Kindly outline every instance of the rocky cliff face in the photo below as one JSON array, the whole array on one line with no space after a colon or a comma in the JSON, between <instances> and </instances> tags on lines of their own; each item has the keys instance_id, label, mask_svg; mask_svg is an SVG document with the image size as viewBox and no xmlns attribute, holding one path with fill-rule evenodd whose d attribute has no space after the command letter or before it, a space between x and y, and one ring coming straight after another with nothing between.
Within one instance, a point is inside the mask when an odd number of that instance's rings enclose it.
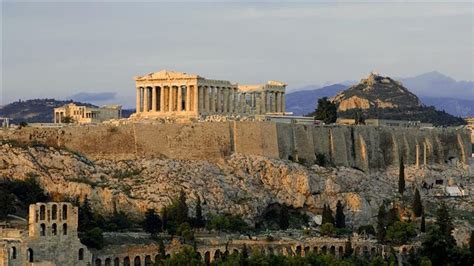
<instances>
[{"instance_id":1,"label":"rocky cliff face","mask_svg":"<svg viewBox=\"0 0 474 266\"><path fill-rule=\"evenodd\" d=\"M352 86L348 89L336 95L332 100L338 104L338 111L344 111L352 109L387 108L407 108L420 107L421 103L417 96L412 93L399 82L394 80L389 77L383 77L371 72L367 79L363 79L356 85Z\"/></svg>"},{"instance_id":2,"label":"rocky cliff face","mask_svg":"<svg viewBox=\"0 0 474 266\"><path fill-rule=\"evenodd\" d=\"M192 214L198 195L203 201L203 213L221 213L225 212L242 215L250 221L258 217L267 206L273 203L285 204L313 215L319 213L324 203L329 203L334 210L337 200L343 200L349 222L357 225L369 223L374 220L378 206L385 199L397 199L398 168L390 168L386 171L368 174L351 168L324 168L317 166L307 167L286 160L270 159L259 156L247 156L235 153L219 162L213 163L207 161L148 158L139 158L135 160L123 160L101 159L91 161L75 153L54 148L40 147L19 147L4 143L0 148L0 178L24 179L32 176L36 177L48 192L58 199L66 197L89 197L94 208L107 214L112 212L115 207L137 217L141 216L148 207L160 209L177 196L180 190L185 190ZM431 182L437 178L445 179L450 178L463 185L471 196L474 192L471 182L465 170L443 166L432 166L424 169L407 168L407 195L410 195L415 183L419 185L422 181ZM463 204L454 204L454 208L462 208L464 213L474 213L474 205L471 197L464 199ZM422 190L426 195L431 192Z\"/></svg>"}]
</instances>

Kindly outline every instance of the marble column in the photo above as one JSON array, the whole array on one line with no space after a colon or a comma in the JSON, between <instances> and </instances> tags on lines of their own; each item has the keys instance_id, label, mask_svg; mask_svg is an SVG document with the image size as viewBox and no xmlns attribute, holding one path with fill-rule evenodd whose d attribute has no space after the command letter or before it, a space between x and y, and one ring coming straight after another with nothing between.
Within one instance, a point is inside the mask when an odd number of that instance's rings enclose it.
<instances>
[{"instance_id":1,"label":"marble column","mask_svg":"<svg viewBox=\"0 0 474 266\"><path fill-rule=\"evenodd\" d=\"M222 88L223 92L223 113L228 113L228 103L229 101L228 96L229 98L228 88L224 87Z\"/></svg>"},{"instance_id":2,"label":"marble column","mask_svg":"<svg viewBox=\"0 0 474 266\"><path fill-rule=\"evenodd\" d=\"M285 94L283 91L281 94L281 112L284 113L285 113L286 106L285 103L286 105L285 98Z\"/></svg>"},{"instance_id":3,"label":"marble column","mask_svg":"<svg viewBox=\"0 0 474 266\"><path fill-rule=\"evenodd\" d=\"M144 98L143 105L143 112L147 112L149 111L148 107L149 109L149 102L148 104L149 96L149 92L148 87L145 87L144 90L144 95L143 100Z\"/></svg>"},{"instance_id":4,"label":"marble column","mask_svg":"<svg viewBox=\"0 0 474 266\"><path fill-rule=\"evenodd\" d=\"M281 94L280 92L276 92L276 112L280 113L281 111Z\"/></svg>"},{"instance_id":5,"label":"marble column","mask_svg":"<svg viewBox=\"0 0 474 266\"><path fill-rule=\"evenodd\" d=\"M240 107L240 111L243 113L245 113L246 107L245 108L246 104L246 93L244 92L242 92L240 96L241 96L240 98L240 102L241 106Z\"/></svg>"},{"instance_id":6,"label":"marble column","mask_svg":"<svg viewBox=\"0 0 474 266\"><path fill-rule=\"evenodd\" d=\"M204 86L203 89L204 101L203 106L204 104L204 111L205 113L209 113L210 110L209 105L210 101L209 100L209 90L208 86Z\"/></svg>"},{"instance_id":7,"label":"marble column","mask_svg":"<svg viewBox=\"0 0 474 266\"><path fill-rule=\"evenodd\" d=\"M177 93L178 95L176 103L177 103L177 110L178 112L182 111L182 100L183 102L182 95L182 87L181 85L177 87L178 92Z\"/></svg>"},{"instance_id":8,"label":"marble column","mask_svg":"<svg viewBox=\"0 0 474 266\"><path fill-rule=\"evenodd\" d=\"M222 95L221 89L220 87L216 87L216 98L217 102L216 107L216 111L217 113L221 113L222 104L221 97L221 93Z\"/></svg>"},{"instance_id":9,"label":"marble column","mask_svg":"<svg viewBox=\"0 0 474 266\"><path fill-rule=\"evenodd\" d=\"M263 92L260 92L260 112L261 114L265 114L266 112L266 95L265 91L261 91Z\"/></svg>"},{"instance_id":10,"label":"marble column","mask_svg":"<svg viewBox=\"0 0 474 266\"><path fill-rule=\"evenodd\" d=\"M257 91L256 96L256 100L255 113L257 114L261 114L261 93L258 93Z\"/></svg>"},{"instance_id":11,"label":"marble column","mask_svg":"<svg viewBox=\"0 0 474 266\"><path fill-rule=\"evenodd\" d=\"M169 112L172 112L173 110L173 97L174 99L173 94L174 94L173 91L174 91L173 86L170 85L169 88L169 96L168 100L169 104L168 108Z\"/></svg>"},{"instance_id":12,"label":"marble column","mask_svg":"<svg viewBox=\"0 0 474 266\"><path fill-rule=\"evenodd\" d=\"M152 88L152 106L151 110L152 112L156 112L157 103L157 99L156 88L154 85Z\"/></svg>"},{"instance_id":13,"label":"marble column","mask_svg":"<svg viewBox=\"0 0 474 266\"><path fill-rule=\"evenodd\" d=\"M186 87L186 92L185 107L185 111L188 112L190 111L190 107L191 95L190 90L188 85L184 86Z\"/></svg>"},{"instance_id":14,"label":"marble column","mask_svg":"<svg viewBox=\"0 0 474 266\"><path fill-rule=\"evenodd\" d=\"M164 88L162 85L161 87L157 87L159 88L160 96L160 106L159 110L160 112L164 112Z\"/></svg>"},{"instance_id":15,"label":"marble column","mask_svg":"<svg viewBox=\"0 0 474 266\"><path fill-rule=\"evenodd\" d=\"M141 111L141 88L136 88L136 113L142 112Z\"/></svg>"},{"instance_id":16,"label":"marble column","mask_svg":"<svg viewBox=\"0 0 474 266\"><path fill-rule=\"evenodd\" d=\"M198 91L199 89L197 85L198 84L194 85L193 86L193 91L194 89L193 98L193 111L195 111L198 115L199 113L198 107L199 101L199 91Z\"/></svg>"},{"instance_id":17,"label":"marble column","mask_svg":"<svg viewBox=\"0 0 474 266\"><path fill-rule=\"evenodd\" d=\"M199 101L198 104L199 108L199 112L203 112L204 110L204 86L198 86L199 98L198 96Z\"/></svg>"},{"instance_id":18,"label":"marble column","mask_svg":"<svg viewBox=\"0 0 474 266\"><path fill-rule=\"evenodd\" d=\"M228 88L229 92L229 98L228 96L229 106L228 104L229 108L229 113L233 113L234 109L233 111L234 103L234 89L232 88Z\"/></svg>"}]
</instances>

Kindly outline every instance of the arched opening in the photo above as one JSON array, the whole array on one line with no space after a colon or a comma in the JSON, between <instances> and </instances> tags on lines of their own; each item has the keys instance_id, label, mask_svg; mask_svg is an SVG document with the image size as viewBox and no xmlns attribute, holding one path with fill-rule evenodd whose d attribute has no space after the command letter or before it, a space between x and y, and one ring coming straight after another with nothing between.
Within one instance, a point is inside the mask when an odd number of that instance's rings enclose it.
<instances>
[{"instance_id":1,"label":"arched opening","mask_svg":"<svg viewBox=\"0 0 474 266\"><path fill-rule=\"evenodd\" d=\"M302 254L302 250L301 246L297 246L296 249L296 254L297 256L301 256Z\"/></svg>"},{"instance_id":2,"label":"arched opening","mask_svg":"<svg viewBox=\"0 0 474 266\"><path fill-rule=\"evenodd\" d=\"M369 247L365 246L363 248L363 254L364 256L368 256L369 255L368 248Z\"/></svg>"},{"instance_id":3,"label":"arched opening","mask_svg":"<svg viewBox=\"0 0 474 266\"><path fill-rule=\"evenodd\" d=\"M196 252L198 253L196 254L198 259L201 261L202 260L202 256L200 252Z\"/></svg>"},{"instance_id":4,"label":"arched opening","mask_svg":"<svg viewBox=\"0 0 474 266\"><path fill-rule=\"evenodd\" d=\"M114 266L119 266L120 264L120 260L117 256L114 260Z\"/></svg>"},{"instance_id":5,"label":"arched opening","mask_svg":"<svg viewBox=\"0 0 474 266\"><path fill-rule=\"evenodd\" d=\"M10 258L12 259L16 259L17 255L17 251L16 247L12 247L11 249L11 253Z\"/></svg>"},{"instance_id":6,"label":"arched opening","mask_svg":"<svg viewBox=\"0 0 474 266\"><path fill-rule=\"evenodd\" d=\"M160 259L160 255L158 254L156 255L155 256L155 261L154 259L155 265Z\"/></svg>"},{"instance_id":7,"label":"arched opening","mask_svg":"<svg viewBox=\"0 0 474 266\"><path fill-rule=\"evenodd\" d=\"M377 248L373 247L371 249L371 255L376 255L376 249Z\"/></svg>"},{"instance_id":8,"label":"arched opening","mask_svg":"<svg viewBox=\"0 0 474 266\"><path fill-rule=\"evenodd\" d=\"M402 252L402 254L406 255L407 253L407 248L405 247L403 247Z\"/></svg>"},{"instance_id":9,"label":"arched opening","mask_svg":"<svg viewBox=\"0 0 474 266\"><path fill-rule=\"evenodd\" d=\"M67 204L66 206L65 203L62 207L62 218L63 220L67 220L68 212Z\"/></svg>"},{"instance_id":10,"label":"arched opening","mask_svg":"<svg viewBox=\"0 0 474 266\"><path fill-rule=\"evenodd\" d=\"M52 235L57 235L57 226L54 222L54 224L52 224L52 231L51 229Z\"/></svg>"},{"instance_id":11,"label":"arched opening","mask_svg":"<svg viewBox=\"0 0 474 266\"><path fill-rule=\"evenodd\" d=\"M327 247L325 246L324 245L321 249L321 253L323 254L327 254Z\"/></svg>"},{"instance_id":12,"label":"arched opening","mask_svg":"<svg viewBox=\"0 0 474 266\"><path fill-rule=\"evenodd\" d=\"M344 247L343 246L339 246L338 251L338 253L341 257L344 253Z\"/></svg>"},{"instance_id":13,"label":"arched opening","mask_svg":"<svg viewBox=\"0 0 474 266\"><path fill-rule=\"evenodd\" d=\"M233 249L232 255L233 254L239 254L239 250L237 249Z\"/></svg>"},{"instance_id":14,"label":"arched opening","mask_svg":"<svg viewBox=\"0 0 474 266\"><path fill-rule=\"evenodd\" d=\"M52 220L56 220L57 218L57 206L58 205L54 204L52 206L51 218Z\"/></svg>"},{"instance_id":15,"label":"arched opening","mask_svg":"<svg viewBox=\"0 0 474 266\"><path fill-rule=\"evenodd\" d=\"M214 258L215 260L221 258L221 253L220 249L218 249L215 251Z\"/></svg>"},{"instance_id":16,"label":"arched opening","mask_svg":"<svg viewBox=\"0 0 474 266\"><path fill-rule=\"evenodd\" d=\"M314 246L313 249L314 254L318 254L318 247L316 246Z\"/></svg>"},{"instance_id":17,"label":"arched opening","mask_svg":"<svg viewBox=\"0 0 474 266\"><path fill-rule=\"evenodd\" d=\"M334 254L335 256L336 250L335 246L331 246L330 248L330 252L333 256Z\"/></svg>"},{"instance_id":18,"label":"arched opening","mask_svg":"<svg viewBox=\"0 0 474 266\"><path fill-rule=\"evenodd\" d=\"M84 249L82 248L80 248L78 252L78 260L83 260L84 258Z\"/></svg>"},{"instance_id":19,"label":"arched opening","mask_svg":"<svg viewBox=\"0 0 474 266\"><path fill-rule=\"evenodd\" d=\"M27 261L30 262L34 262L34 253L32 249L30 248L28 248L27 251Z\"/></svg>"},{"instance_id":20,"label":"arched opening","mask_svg":"<svg viewBox=\"0 0 474 266\"><path fill-rule=\"evenodd\" d=\"M95 266L101 266L101 260L100 259L96 259L95 262Z\"/></svg>"},{"instance_id":21,"label":"arched opening","mask_svg":"<svg viewBox=\"0 0 474 266\"><path fill-rule=\"evenodd\" d=\"M224 259L228 257L229 253L229 251L227 250L223 253L223 257Z\"/></svg>"},{"instance_id":22,"label":"arched opening","mask_svg":"<svg viewBox=\"0 0 474 266\"><path fill-rule=\"evenodd\" d=\"M46 206L42 205L40 207L40 220L45 220L45 207Z\"/></svg>"},{"instance_id":23,"label":"arched opening","mask_svg":"<svg viewBox=\"0 0 474 266\"><path fill-rule=\"evenodd\" d=\"M274 250L273 247L269 247L267 251L267 254L272 255L274 254Z\"/></svg>"},{"instance_id":24,"label":"arched opening","mask_svg":"<svg viewBox=\"0 0 474 266\"><path fill-rule=\"evenodd\" d=\"M62 228L63 234L63 235L67 235L67 224L65 224L67 223L63 224L63 230Z\"/></svg>"},{"instance_id":25,"label":"arched opening","mask_svg":"<svg viewBox=\"0 0 474 266\"><path fill-rule=\"evenodd\" d=\"M310 250L310 246L309 248L308 246L304 248L304 254L305 256L309 255Z\"/></svg>"},{"instance_id":26,"label":"arched opening","mask_svg":"<svg viewBox=\"0 0 474 266\"><path fill-rule=\"evenodd\" d=\"M110 258L106 258L105 262L105 266L111 266L111 259Z\"/></svg>"},{"instance_id":27,"label":"arched opening","mask_svg":"<svg viewBox=\"0 0 474 266\"><path fill-rule=\"evenodd\" d=\"M206 265L210 265L210 252L208 251L206 252L205 253L205 258L204 256L205 263Z\"/></svg>"},{"instance_id":28,"label":"arched opening","mask_svg":"<svg viewBox=\"0 0 474 266\"><path fill-rule=\"evenodd\" d=\"M134 259L134 266L141 266L141 258L138 256L137 255Z\"/></svg>"},{"instance_id":29,"label":"arched opening","mask_svg":"<svg viewBox=\"0 0 474 266\"><path fill-rule=\"evenodd\" d=\"M41 236L45 236L46 228L45 224L41 224L40 227L40 234Z\"/></svg>"},{"instance_id":30,"label":"arched opening","mask_svg":"<svg viewBox=\"0 0 474 266\"><path fill-rule=\"evenodd\" d=\"M130 259L128 256L124 258L123 263L124 266L130 266Z\"/></svg>"},{"instance_id":31,"label":"arched opening","mask_svg":"<svg viewBox=\"0 0 474 266\"><path fill-rule=\"evenodd\" d=\"M357 256L358 255L360 255L360 251L361 253L360 248L358 245L357 247L356 247L354 252L356 253L353 253Z\"/></svg>"},{"instance_id":32,"label":"arched opening","mask_svg":"<svg viewBox=\"0 0 474 266\"><path fill-rule=\"evenodd\" d=\"M145 256L145 266L149 266L153 265L151 258L151 257L152 256L149 255Z\"/></svg>"}]
</instances>

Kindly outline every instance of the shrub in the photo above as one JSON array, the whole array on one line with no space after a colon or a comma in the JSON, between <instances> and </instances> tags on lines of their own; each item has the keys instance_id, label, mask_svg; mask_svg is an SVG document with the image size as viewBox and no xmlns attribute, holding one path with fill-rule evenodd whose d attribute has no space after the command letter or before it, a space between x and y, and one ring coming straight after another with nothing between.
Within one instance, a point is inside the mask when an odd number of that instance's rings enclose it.
<instances>
[{"instance_id":1,"label":"shrub","mask_svg":"<svg viewBox=\"0 0 474 266\"><path fill-rule=\"evenodd\" d=\"M397 244L405 244L411 238L416 236L417 235L416 231L416 227L413 224L405 222L398 222L400 221L396 222L392 225L387 228L387 239Z\"/></svg>"},{"instance_id":2,"label":"shrub","mask_svg":"<svg viewBox=\"0 0 474 266\"><path fill-rule=\"evenodd\" d=\"M80 239L83 244L90 248L100 249L102 248L104 243L103 238L103 234L102 230L98 227L89 230L84 233Z\"/></svg>"},{"instance_id":3,"label":"shrub","mask_svg":"<svg viewBox=\"0 0 474 266\"><path fill-rule=\"evenodd\" d=\"M330 236L334 235L335 231L335 228L333 224L331 223L324 223L321 227L320 231L322 236Z\"/></svg>"}]
</instances>

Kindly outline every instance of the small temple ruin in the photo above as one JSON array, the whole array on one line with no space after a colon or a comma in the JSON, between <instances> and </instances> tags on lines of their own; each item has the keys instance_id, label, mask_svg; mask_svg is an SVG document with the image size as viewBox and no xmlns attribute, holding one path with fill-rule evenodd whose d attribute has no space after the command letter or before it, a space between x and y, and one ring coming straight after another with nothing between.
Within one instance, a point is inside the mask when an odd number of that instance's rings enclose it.
<instances>
[{"instance_id":1,"label":"small temple ruin","mask_svg":"<svg viewBox=\"0 0 474 266\"><path fill-rule=\"evenodd\" d=\"M135 77L136 87L136 112L135 116L142 118L148 118L169 116L190 117L194 117L210 115L250 115L281 114L285 114L285 90L287 84L276 81L269 81L265 84L249 85L241 85L224 80L214 80L205 78L198 75L172 71L163 70L158 72L152 73L142 76Z\"/></svg>"}]
</instances>

